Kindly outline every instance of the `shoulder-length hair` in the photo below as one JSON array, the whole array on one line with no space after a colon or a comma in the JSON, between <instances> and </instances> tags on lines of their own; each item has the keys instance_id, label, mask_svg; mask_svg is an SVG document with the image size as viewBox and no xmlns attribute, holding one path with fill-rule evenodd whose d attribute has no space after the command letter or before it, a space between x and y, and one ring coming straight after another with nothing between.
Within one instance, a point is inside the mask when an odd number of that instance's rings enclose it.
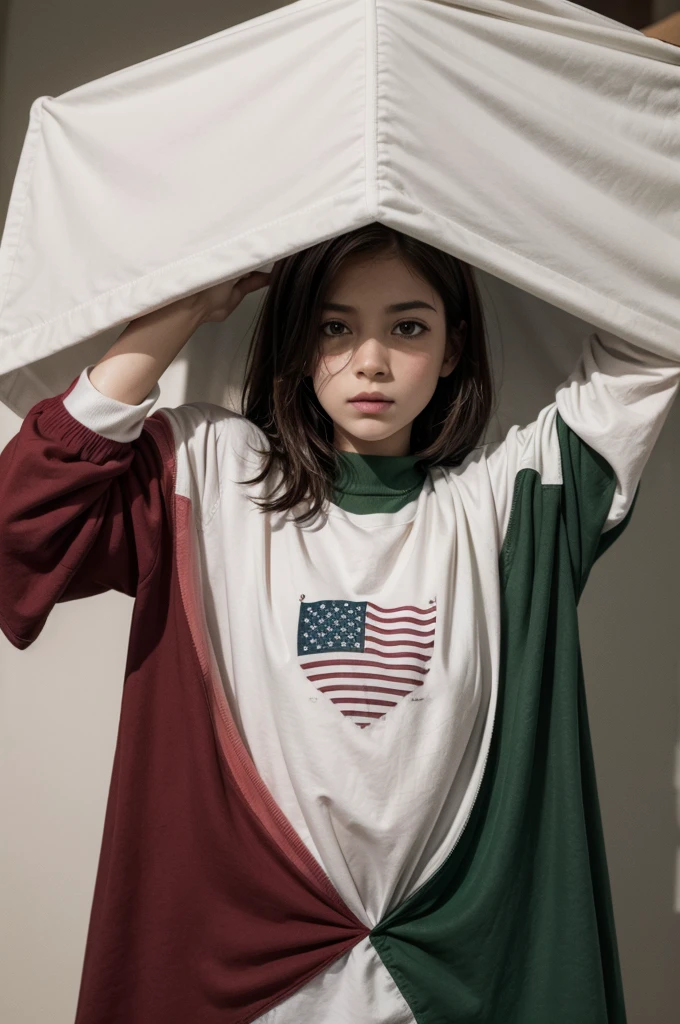
<instances>
[{"instance_id":1,"label":"shoulder-length hair","mask_svg":"<svg viewBox=\"0 0 680 1024\"><path fill-rule=\"evenodd\" d=\"M453 372L439 379L431 399L413 421L410 440L411 454L419 454L418 465L459 465L478 443L492 412L493 389L482 306L469 263L376 221L366 226L329 239L280 260L272 270L265 298L258 312L246 364L240 413L264 431L270 447L256 452L265 459L261 473L242 483L261 483L276 463L282 472L273 493L283 487L279 498L254 499L262 512L285 511L304 501L309 502L308 511L294 520L301 523L315 516L326 500L332 500L337 467L333 422L317 399L310 370L317 356L322 306L334 276L348 259L355 257L398 256L438 292L443 302L449 338L462 319L467 323L461 356Z\"/></svg>"}]
</instances>

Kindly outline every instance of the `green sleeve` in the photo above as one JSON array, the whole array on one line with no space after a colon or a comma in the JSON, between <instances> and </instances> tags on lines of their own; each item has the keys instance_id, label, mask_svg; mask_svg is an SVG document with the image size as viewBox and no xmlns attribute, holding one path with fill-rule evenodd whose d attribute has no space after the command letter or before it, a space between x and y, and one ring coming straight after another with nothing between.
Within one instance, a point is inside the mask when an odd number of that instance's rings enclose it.
<instances>
[{"instance_id":1,"label":"green sleeve","mask_svg":"<svg viewBox=\"0 0 680 1024\"><path fill-rule=\"evenodd\" d=\"M562 519L566 529L571 563L577 595L581 594L594 563L622 533L629 523L638 498L640 485L636 489L631 506L623 519L603 534L602 530L610 511L617 483L615 472L606 459L578 436L566 423L558 412L556 416L562 466Z\"/></svg>"}]
</instances>

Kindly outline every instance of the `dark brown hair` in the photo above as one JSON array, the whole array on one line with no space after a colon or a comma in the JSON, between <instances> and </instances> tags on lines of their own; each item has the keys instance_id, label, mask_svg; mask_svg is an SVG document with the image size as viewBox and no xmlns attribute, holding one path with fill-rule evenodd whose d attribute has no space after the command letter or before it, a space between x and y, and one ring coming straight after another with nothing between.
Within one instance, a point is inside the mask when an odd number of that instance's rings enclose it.
<instances>
[{"instance_id":1,"label":"dark brown hair","mask_svg":"<svg viewBox=\"0 0 680 1024\"><path fill-rule=\"evenodd\" d=\"M261 483L276 462L283 473L274 490L285 487L279 498L253 499L263 512L288 510L304 500L310 502L308 511L294 520L301 523L314 516L326 499L332 500L337 461L332 420L318 401L308 368L313 366L318 350L322 305L334 276L350 257L398 256L431 285L443 300L448 333L453 331L463 318L466 322L462 354L453 372L439 379L430 401L413 421L411 431L411 454L419 454L418 465L458 465L476 446L493 411L493 387L482 307L469 263L376 221L366 226L329 239L279 260L272 270L265 298L257 315L252 342L247 359L240 413L266 433L270 448L256 452L266 460L259 475L243 483Z\"/></svg>"}]
</instances>

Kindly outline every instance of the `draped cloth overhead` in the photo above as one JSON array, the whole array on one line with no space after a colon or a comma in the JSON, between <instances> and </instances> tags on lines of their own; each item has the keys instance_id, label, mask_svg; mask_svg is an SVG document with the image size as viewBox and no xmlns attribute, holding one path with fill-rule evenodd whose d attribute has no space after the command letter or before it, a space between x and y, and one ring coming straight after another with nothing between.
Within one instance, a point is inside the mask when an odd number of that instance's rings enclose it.
<instances>
[{"instance_id":1,"label":"draped cloth overhead","mask_svg":"<svg viewBox=\"0 0 680 1024\"><path fill-rule=\"evenodd\" d=\"M182 296L262 266L322 240L377 220L471 262L478 278L490 332L529 356L556 358L594 325L663 356L677 354L680 332L680 49L564 0L465 0L303 0L54 96L34 100L0 245L0 400L22 417L37 400L64 389L97 349L96 335ZM221 344L192 355L206 365L223 358L234 328L228 321L215 331Z\"/></svg>"}]
</instances>

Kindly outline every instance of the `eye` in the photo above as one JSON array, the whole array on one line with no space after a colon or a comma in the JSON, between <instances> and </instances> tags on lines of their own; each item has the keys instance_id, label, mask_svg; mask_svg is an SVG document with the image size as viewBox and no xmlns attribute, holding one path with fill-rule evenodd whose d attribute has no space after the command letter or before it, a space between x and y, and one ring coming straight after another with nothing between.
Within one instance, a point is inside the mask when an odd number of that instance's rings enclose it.
<instances>
[{"instance_id":1,"label":"eye","mask_svg":"<svg viewBox=\"0 0 680 1024\"><path fill-rule=\"evenodd\" d=\"M417 321L409 320L405 320L400 322L397 326L400 327L404 324L408 324L416 326L421 328L421 333L430 329L427 326ZM421 334L412 334L400 335L406 337L419 337Z\"/></svg>"},{"instance_id":2,"label":"eye","mask_svg":"<svg viewBox=\"0 0 680 1024\"><path fill-rule=\"evenodd\" d=\"M421 328L421 331L417 334L412 333L402 334L399 336L412 338L419 337L422 332L431 330L430 328L420 322L412 320L404 320L399 322L396 326L401 327L405 324ZM324 329L331 325L338 325L343 328L346 326L341 321L335 320L331 320L324 322L319 329L324 333L326 337L343 337L342 333L335 333L327 334Z\"/></svg>"},{"instance_id":3,"label":"eye","mask_svg":"<svg viewBox=\"0 0 680 1024\"><path fill-rule=\"evenodd\" d=\"M324 328L332 324L335 325L339 325L342 327L347 326L336 320L329 320L322 324L320 328L321 331L324 331ZM326 337L340 337L343 335L339 334L331 333L333 334L326 334Z\"/></svg>"}]
</instances>

